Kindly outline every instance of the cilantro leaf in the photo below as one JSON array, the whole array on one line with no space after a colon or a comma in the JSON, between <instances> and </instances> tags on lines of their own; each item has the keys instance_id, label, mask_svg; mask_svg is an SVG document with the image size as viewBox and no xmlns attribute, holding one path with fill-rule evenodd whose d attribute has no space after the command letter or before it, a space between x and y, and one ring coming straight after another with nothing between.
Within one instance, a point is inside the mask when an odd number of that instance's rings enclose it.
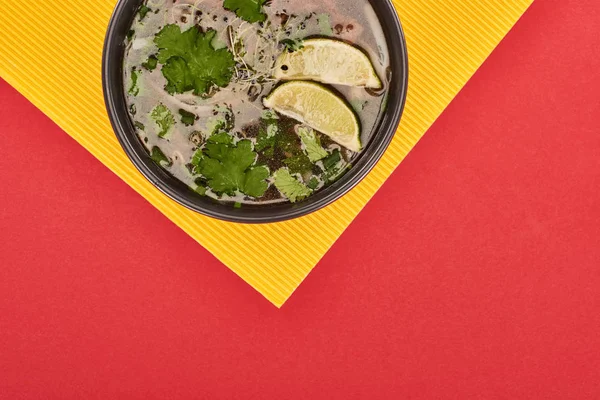
<instances>
[{"instance_id":1,"label":"cilantro leaf","mask_svg":"<svg viewBox=\"0 0 600 400\"><path fill-rule=\"evenodd\" d=\"M340 151L337 149L332 152L332 154L323 160L324 172L322 177L326 182L330 183L335 181L345 174L350 166L342 157Z\"/></svg>"},{"instance_id":2,"label":"cilantro leaf","mask_svg":"<svg viewBox=\"0 0 600 400\"><path fill-rule=\"evenodd\" d=\"M276 112L272 110L268 109L264 110L261 116L261 119L267 123L275 123L280 119Z\"/></svg>"},{"instance_id":3,"label":"cilantro leaf","mask_svg":"<svg viewBox=\"0 0 600 400\"><path fill-rule=\"evenodd\" d=\"M154 146L151 151L151 156L152 160L161 166L165 167L169 167L172 165L172 161L166 156L158 146Z\"/></svg>"},{"instance_id":4,"label":"cilantro leaf","mask_svg":"<svg viewBox=\"0 0 600 400\"><path fill-rule=\"evenodd\" d=\"M152 71L157 68L158 60L155 55L151 55L146 62L142 63L142 67L150 71Z\"/></svg>"},{"instance_id":5,"label":"cilantro leaf","mask_svg":"<svg viewBox=\"0 0 600 400\"><path fill-rule=\"evenodd\" d=\"M277 171L274 175L274 184L281 193L293 203L304 199L312 193L312 190L310 189L298 180L286 169L282 168Z\"/></svg>"},{"instance_id":6,"label":"cilantro leaf","mask_svg":"<svg viewBox=\"0 0 600 400\"><path fill-rule=\"evenodd\" d=\"M226 121L223 119L217 118L216 118L209 120L209 121L206 125L206 131L208 132L208 136L214 135L218 133L226 132L228 131Z\"/></svg>"},{"instance_id":7,"label":"cilantro leaf","mask_svg":"<svg viewBox=\"0 0 600 400\"><path fill-rule=\"evenodd\" d=\"M145 18L148 13L148 12L152 11L147 5L143 4L140 8L139 12L138 13L140 22Z\"/></svg>"},{"instance_id":8,"label":"cilantro leaf","mask_svg":"<svg viewBox=\"0 0 600 400\"><path fill-rule=\"evenodd\" d=\"M285 50L286 50L290 53L297 51L303 48L304 48L303 40L301 39L284 39L280 41L280 44L284 46Z\"/></svg>"},{"instance_id":9,"label":"cilantro leaf","mask_svg":"<svg viewBox=\"0 0 600 400\"><path fill-rule=\"evenodd\" d=\"M219 133L224 133L230 132L234 129L235 125L235 116L233 112L230 107L216 106L213 110L213 117L209 118L205 126L205 130L206 134L205 136L209 137ZM232 136L226 135L230 138Z\"/></svg>"},{"instance_id":10,"label":"cilantro leaf","mask_svg":"<svg viewBox=\"0 0 600 400\"><path fill-rule=\"evenodd\" d=\"M139 73L135 68L132 68L131 77L131 84L128 93L134 96L138 95L140 91L140 89L138 85Z\"/></svg>"},{"instance_id":11,"label":"cilantro leaf","mask_svg":"<svg viewBox=\"0 0 600 400\"><path fill-rule=\"evenodd\" d=\"M333 30L330 17L329 14L323 13L317 15L317 20L321 31L321 35L328 36L333 36Z\"/></svg>"},{"instance_id":12,"label":"cilantro leaf","mask_svg":"<svg viewBox=\"0 0 600 400\"><path fill-rule=\"evenodd\" d=\"M179 113L181 117L181 121L184 125L189 126L193 125L194 124L196 119L196 115L183 109L179 109Z\"/></svg>"},{"instance_id":13,"label":"cilantro leaf","mask_svg":"<svg viewBox=\"0 0 600 400\"><path fill-rule=\"evenodd\" d=\"M194 79L190 70L187 65L186 61L184 59L177 57L173 57L163 66L162 71L163 75L167 80L167 84L164 89L170 94L182 93L194 89Z\"/></svg>"},{"instance_id":14,"label":"cilantro leaf","mask_svg":"<svg viewBox=\"0 0 600 400\"><path fill-rule=\"evenodd\" d=\"M202 161L204 156L203 151L204 150L200 149L198 150L197 150L192 158L191 163L194 167L197 167L201 161ZM193 172L195 173L195 168Z\"/></svg>"},{"instance_id":15,"label":"cilantro leaf","mask_svg":"<svg viewBox=\"0 0 600 400\"><path fill-rule=\"evenodd\" d=\"M294 156L287 158L283 161L288 168L291 173L298 173L303 174L312 170L313 165L308 157L304 154L299 154Z\"/></svg>"},{"instance_id":16,"label":"cilantro leaf","mask_svg":"<svg viewBox=\"0 0 600 400\"><path fill-rule=\"evenodd\" d=\"M255 198L262 197L268 188L268 184L266 180L269 176L269 171L267 167L263 166L258 166L251 169L247 172L245 181L244 182L244 187L240 190L244 193Z\"/></svg>"},{"instance_id":17,"label":"cilantro leaf","mask_svg":"<svg viewBox=\"0 0 600 400\"><path fill-rule=\"evenodd\" d=\"M267 158L272 158L275 152L275 148L278 140L279 132L279 128L278 124L279 118L275 112L271 110L265 110L262 116L256 141L255 150L262 153L263 156Z\"/></svg>"},{"instance_id":18,"label":"cilantro leaf","mask_svg":"<svg viewBox=\"0 0 600 400\"><path fill-rule=\"evenodd\" d=\"M337 149L333 151L331 155L326 158L323 162L324 167L326 171L330 170L336 166L341 160L341 155L340 151Z\"/></svg>"},{"instance_id":19,"label":"cilantro leaf","mask_svg":"<svg viewBox=\"0 0 600 400\"><path fill-rule=\"evenodd\" d=\"M134 121L134 124L135 128L140 129L138 130L144 131L145 129L145 125L138 121Z\"/></svg>"},{"instance_id":20,"label":"cilantro leaf","mask_svg":"<svg viewBox=\"0 0 600 400\"><path fill-rule=\"evenodd\" d=\"M267 180L270 171L264 166L254 166L257 155L252 149L252 143L248 140L243 140L234 145L231 136L226 133L220 133L210 137L201 154L196 154L192 162L197 164L197 171L207 179L208 185L215 193L233 195L238 191L253 197L262 197L268 188Z\"/></svg>"},{"instance_id":21,"label":"cilantro leaf","mask_svg":"<svg viewBox=\"0 0 600 400\"><path fill-rule=\"evenodd\" d=\"M308 187L313 190L317 189L320 183L318 179L317 178L313 176L309 181L307 184Z\"/></svg>"},{"instance_id":22,"label":"cilantro leaf","mask_svg":"<svg viewBox=\"0 0 600 400\"><path fill-rule=\"evenodd\" d=\"M159 126L160 130L158 134L159 137L164 138L169 132L174 125L175 121L173 115L169 109L163 104L158 104L153 110L150 115L150 116L156 123Z\"/></svg>"},{"instance_id":23,"label":"cilantro leaf","mask_svg":"<svg viewBox=\"0 0 600 400\"><path fill-rule=\"evenodd\" d=\"M260 152L268 148L270 148L274 146L276 141L276 137L275 136L269 137L267 135L267 131L265 130L260 130L258 135L257 138L257 142L255 148L256 150Z\"/></svg>"},{"instance_id":24,"label":"cilantro leaf","mask_svg":"<svg viewBox=\"0 0 600 400\"><path fill-rule=\"evenodd\" d=\"M194 26L183 32L177 24L171 24L165 26L155 37L154 41L159 49L157 56L158 63L163 64L162 72L167 81L165 89L169 94L182 93L190 91L197 95L206 95L213 86L226 87L232 79L235 62L232 53L226 48L215 50L211 43L217 33L213 29L203 33L199 27Z\"/></svg>"},{"instance_id":25,"label":"cilantro leaf","mask_svg":"<svg viewBox=\"0 0 600 400\"><path fill-rule=\"evenodd\" d=\"M196 193L202 196L205 196L207 191L206 187L202 186L197 186L194 190Z\"/></svg>"},{"instance_id":26,"label":"cilantro leaf","mask_svg":"<svg viewBox=\"0 0 600 400\"><path fill-rule=\"evenodd\" d=\"M277 124L270 124L265 128L261 126L257 137L257 141L255 149L260 152L266 149L270 148L274 148L277 140Z\"/></svg>"},{"instance_id":27,"label":"cilantro leaf","mask_svg":"<svg viewBox=\"0 0 600 400\"><path fill-rule=\"evenodd\" d=\"M227 133L225 132L218 132L220 133L215 133L209 138L209 142L217 144L233 144L233 137Z\"/></svg>"},{"instance_id":28,"label":"cilantro leaf","mask_svg":"<svg viewBox=\"0 0 600 400\"><path fill-rule=\"evenodd\" d=\"M205 179L201 177L195 179L194 182L196 186L194 188L192 185L192 189L198 194L202 196L205 196L208 189L207 188L207 183Z\"/></svg>"},{"instance_id":29,"label":"cilantro leaf","mask_svg":"<svg viewBox=\"0 0 600 400\"><path fill-rule=\"evenodd\" d=\"M264 22L267 17L262 8L266 1L267 0L224 0L223 7L228 10L235 12L237 16L248 22L252 23L259 22Z\"/></svg>"},{"instance_id":30,"label":"cilantro leaf","mask_svg":"<svg viewBox=\"0 0 600 400\"><path fill-rule=\"evenodd\" d=\"M307 154L311 162L315 162L320 160L328 156L328 153L322 146L319 139L313 130L309 128L302 127L298 129L299 135L304 146Z\"/></svg>"}]
</instances>

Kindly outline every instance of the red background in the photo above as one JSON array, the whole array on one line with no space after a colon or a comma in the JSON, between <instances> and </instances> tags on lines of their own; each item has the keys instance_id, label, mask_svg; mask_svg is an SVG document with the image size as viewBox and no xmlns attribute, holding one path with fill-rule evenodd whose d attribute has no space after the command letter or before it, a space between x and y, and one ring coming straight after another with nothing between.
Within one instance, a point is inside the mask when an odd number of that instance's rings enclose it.
<instances>
[{"instance_id":1,"label":"red background","mask_svg":"<svg viewBox=\"0 0 600 400\"><path fill-rule=\"evenodd\" d=\"M0 183L0 399L78 398L335 399L595 399L600 398L600 33L600 12L597 0L538 0L282 310L276 309L129 188L4 82L0 83Z\"/></svg>"}]
</instances>

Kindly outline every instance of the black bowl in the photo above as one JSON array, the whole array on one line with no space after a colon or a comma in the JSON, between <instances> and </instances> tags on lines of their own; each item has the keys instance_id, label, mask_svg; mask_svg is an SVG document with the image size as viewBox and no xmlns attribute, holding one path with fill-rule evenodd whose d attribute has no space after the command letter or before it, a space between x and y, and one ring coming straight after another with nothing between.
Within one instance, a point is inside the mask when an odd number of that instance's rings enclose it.
<instances>
[{"instance_id":1,"label":"black bowl","mask_svg":"<svg viewBox=\"0 0 600 400\"><path fill-rule=\"evenodd\" d=\"M124 150L139 171L154 185L172 199L190 209L205 215L223 220L244 223L265 223L283 221L303 216L318 210L337 200L357 185L373 168L380 159L389 145L397 129L405 103L408 83L408 59L405 39L398 16L390 0L370 0L373 7L381 22L389 48L392 73L387 108L380 118L376 127L363 151L355 161L353 167L339 180L330 186L319 191L307 199L294 204L286 203L271 205L244 205L240 208L234 208L231 203L222 203L208 197L198 195L188 187L152 161L147 150L138 137L128 113L123 85L123 64L125 49L125 39L142 0L119 0L109 23L103 53L103 87L106 106L114 131Z\"/></svg>"}]
</instances>

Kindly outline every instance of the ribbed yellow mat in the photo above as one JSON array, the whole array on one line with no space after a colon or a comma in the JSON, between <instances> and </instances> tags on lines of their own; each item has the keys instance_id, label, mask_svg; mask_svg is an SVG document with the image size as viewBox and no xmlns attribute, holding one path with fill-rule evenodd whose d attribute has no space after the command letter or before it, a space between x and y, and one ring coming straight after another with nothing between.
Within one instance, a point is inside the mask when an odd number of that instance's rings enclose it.
<instances>
[{"instance_id":1,"label":"ribbed yellow mat","mask_svg":"<svg viewBox=\"0 0 600 400\"><path fill-rule=\"evenodd\" d=\"M125 156L112 132L104 107L101 83L101 55L105 31L116 0L82 1L49 1L23 2L3 0L0 4L0 75L30 100L90 152L248 283L278 307L282 305L341 234L534 0L394 0L405 30L409 47L410 81L407 105L400 129L386 154L368 178L347 196L322 211L295 221L258 226L248 226L222 222L197 215L168 199L143 178Z\"/></svg>"}]
</instances>

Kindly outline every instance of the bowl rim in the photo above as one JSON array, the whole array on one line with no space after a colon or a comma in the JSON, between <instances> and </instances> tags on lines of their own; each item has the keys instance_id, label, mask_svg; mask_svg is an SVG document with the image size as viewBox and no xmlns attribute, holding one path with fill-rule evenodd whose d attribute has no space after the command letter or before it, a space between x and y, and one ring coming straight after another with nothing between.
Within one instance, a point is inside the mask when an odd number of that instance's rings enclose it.
<instances>
[{"instance_id":1,"label":"bowl rim","mask_svg":"<svg viewBox=\"0 0 600 400\"><path fill-rule=\"evenodd\" d=\"M206 216L229 222L255 224L280 222L302 217L327 207L344 196L357 186L373 169L383 156L397 132L406 103L408 89L409 71L407 42L400 19L395 8L390 0L379 0L374 8L386 38L391 60L396 62L392 71L392 82L400 83L400 93L394 93L396 100L394 105L390 104L391 93L386 108L382 113L366 146L353 167L342 177L330 186L319 191L307 199L297 203L285 203L251 206L246 204L241 208L236 208L213 199L199 196L190 189L151 160L147 150L142 144L134 128L127 108L118 106L119 100L124 101L125 96L122 78L124 51L124 36L119 40L118 26L127 6L131 6L133 14L144 0L118 0L110 19L105 37L102 58L102 83L105 104L113 130L123 150L139 172L158 189L171 199L189 209ZM110 78L115 72L116 67L122 79L117 84ZM114 52L120 52L121 56L115 61ZM366 0L373 5L374 0ZM386 10L378 12L378 7ZM132 25L129 19L127 26Z\"/></svg>"}]
</instances>

